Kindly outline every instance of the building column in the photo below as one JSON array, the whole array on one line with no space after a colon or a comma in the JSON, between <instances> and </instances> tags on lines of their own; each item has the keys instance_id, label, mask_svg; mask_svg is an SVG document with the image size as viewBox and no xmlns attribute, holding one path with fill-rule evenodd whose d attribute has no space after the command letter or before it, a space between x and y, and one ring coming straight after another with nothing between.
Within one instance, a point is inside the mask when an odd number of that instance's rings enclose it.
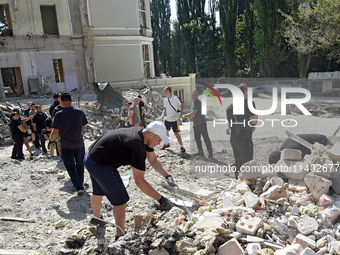
<instances>
[{"instance_id":1,"label":"building column","mask_svg":"<svg viewBox=\"0 0 340 255\"><path fill-rule=\"evenodd\" d=\"M190 91L189 95L191 105L192 104L192 100L191 93L192 91L196 90L196 81L195 76L196 78L196 73L189 73L190 81Z\"/></svg>"}]
</instances>

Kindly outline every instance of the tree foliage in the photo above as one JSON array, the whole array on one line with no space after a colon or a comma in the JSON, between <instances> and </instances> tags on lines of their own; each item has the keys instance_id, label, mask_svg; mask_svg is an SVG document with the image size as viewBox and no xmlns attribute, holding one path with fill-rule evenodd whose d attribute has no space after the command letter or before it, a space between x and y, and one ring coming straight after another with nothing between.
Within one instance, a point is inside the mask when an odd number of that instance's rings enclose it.
<instances>
[{"instance_id":1,"label":"tree foliage","mask_svg":"<svg viewBox=\"0 0 340 255\"><path fill-rule=\"evenodd\" d=\"M170 0L152 0L150 4L151 10L151 20L154 42L153 40L154 54L154 60L156 72L157 77L161 73L170 74L172 73L171 48L171 40L170 36L171 30L171 24L170 19L171 15Z\"/></svg>"},{"instance_id":2,"label":"tree foliage","mask_svg":"<svg viewBox=\"0 0 340 255\"><path fill-rule=\"evenodd\" d=\"M282 34L286 37L290 46L298 52L300 61L300 77L305 78L307 75L310 61L313 53L319 50L326 52L330 52L332 58L334 58L340 61L340 18L339 14L340 10L340 1L336 0L320 0L316 2L311 2L306 5L300 5L296 11L289 14L283 14L286 20L286 25L283 30Z\"/></svg>"}]
</instances>

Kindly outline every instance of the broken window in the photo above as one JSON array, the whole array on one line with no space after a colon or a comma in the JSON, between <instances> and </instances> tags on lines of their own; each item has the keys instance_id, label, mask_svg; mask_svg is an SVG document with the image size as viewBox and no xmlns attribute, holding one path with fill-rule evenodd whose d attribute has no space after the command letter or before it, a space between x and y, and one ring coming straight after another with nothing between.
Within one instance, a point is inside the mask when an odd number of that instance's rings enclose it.
<instances>
[{"instance_id":1,"label":"broken window","mask_svg":"<svg viewBox=\"0 0 340 255\"><path fill-rule=\"evenodd\" d=\"M21 93L23 92L22 79L21 74L20 67L12 67L8 68L1 68L2 82L3 80L4 89L6 92L7 93Z\"/></svg>"},{"instance_id":2,"label":"broken window","mask_svg":"<svg viewBox=\"0 0 340 255\"><path fill-rule=\"evenodd\" d=\"M150 68L149 51L149 45L142 45L143 57L144 74L145 77L149 77L151 76L150 72Z\"/></svg>"},{"instance_id":3,"label":"broken window","mask_svg":"<svg viewBox=\"0 0 340 255\"><path fill-rule=\"evenodd\" d=\"M139 0L140 4L139 9L140 7L139 11L140 15L140 26L141 28L145 28L147 27L146 24L146 19L145 4L145 0Z\"/></svg>"},{"instance_id":4,"label":"broken window","mask_svg":"<svg viewBox=\"0 0 340 255\"><path fill-rule=\"evenodd\" d=\"M64 73L63 68L62 59L53 59L53 64L55 76L55 79L56 83L64 82Z\"/></svg>"},{"instance_id":5,"label":"broken window","mask_svg":"<svg viewBox=\"0 0 340 255\"><path fill-rule=\"evenodd\" d=\"M9 9L9 5L7 4L4 4L0 5L0 35L3 36L13 36L11 20L10 15Z\"/></svg>"},{"instance_id":6,"label":"broken window","mask_svg":"<svg viewBox=\"0 0 340 255\"><path fill-rule=\"evenodd\" d=\"M51 5L47 6L43 5L45 6L40 6L41 15L43 26L43 28L44 34L53 35L59 35L58 24L56 10L55 5Z\"/></svg>"}]
</instances>

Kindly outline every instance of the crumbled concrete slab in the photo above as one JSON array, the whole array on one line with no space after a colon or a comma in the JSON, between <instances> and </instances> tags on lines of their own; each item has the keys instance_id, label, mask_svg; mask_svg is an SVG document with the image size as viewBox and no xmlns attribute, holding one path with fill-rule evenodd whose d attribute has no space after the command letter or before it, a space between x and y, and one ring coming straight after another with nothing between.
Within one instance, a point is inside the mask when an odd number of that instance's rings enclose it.
<instances>
[{"instance_id":1,"label":"crumbled concrete slab","mask_svg":"<svg viewBox=\"0 0 340 255\"><path fill-rule=\"evenodd\" d=\"M317 221L313 218L307 215L302 215L299 220L298 225L298 230L301 234L306 236L312 234L314 230L315 231L318 230L319 225Z\"/></svg>"},{"instance_id":2,"label":"crumbled concrete slab","mask_svg":"<svg viewBox=\"0 0 340 255\"><path fill-rule=\"evenodd\" d=\"M296 161L288 161L280 160L276 163L275 168L276 169L278 169L280 173L281 173L287 178L289 178L299 180L303 180L305 176L308 172L308 167L309 163Z\"/></svg>"},{"instance_id":3,"label":"crumbled concrete slab","mask_svg":"<svg viewBox=\"0 0 340 255\"><path fill-rule=\"evenodd\" d=\"M246 250L248 254L249 255L257 255L257 251L261 250L261 245L258 243L248 243L246 249Z\"/></svg>"},{"instance_id":4,"label":"crumbled concrete slab","mask_svg":"<svg viewBox=\"0 0 340 255\"><path fill-rule=\"evenodd\" d=\"M306 185L312 194L319 199L322 195L323 194L327 194L331 185L332 185L332 181L327 178L320 176L315 175L317 174L312 173L308 173L305 177L304 181Z\"/></svg>"},{"instance_id":5,"label":"crumbled concrete slab","mask_svg":"<svg viewBox=\"0 0 340 255\"><path fill-rule=\"evenodd\" d=\"M335 203L335 202L331 197L326 194L323 194L320 198L318 202L317 201L317 206L322 207L327 207Z\"/></svg>"},{"instance_id":6,"label":"crumbled concrete slab","mask_svg":"<svg viewBox=\"0 0 340 255\"><path fill-rule=\"evenodd\" d=\"M280 158L281 160L290 161L298 161L302 160L302 152L300 150L292 149L284 149L281 153Z\"/></svg>"},{"instance_id":7,"label":"crumbled concrete slab","mask_svg":"<svg viewBox=\"0 0 340 255\"><path fill-rule=\"evenodd\" d=\"M303 180L299 180L289 179L288 181L289 185L288 189L291 191L301 192L306 191L306 193L308 189L307 188Z\"/></svg>"},{"instance_id":8,"label":"crumbled concrete slab","mask_svg":"<svg viewBox=\"0 0 340 255\"><path fill-rule=\"evenodd\" d=\"M279 186L283 186L284 184L284 183L283 179L277 176L275 176L270 179L270 184L273 186L277 185Z\"/></svg>"},{"instance_id":9,"label":"crumbled concrete slab","mask_svg":"<svg viewBox=\"0 0 340 255\"><path fill-rule=\"evenodd\" d=\"M331 160L340 161L340 141L339 141L335 143L327 153L327 155Z\"/></svg>"},{"instance_id":10,"label":"crumbled concrete slab","mask_svg":"<svg viewBox=\"0 0 340 255\"><path fill-rule=\"evenodd\" d=\"M275 185L268 189L269 190L265 192L260 195L260 197L261 197L272 200L276 200L283 197L287 197L288 194L284 188L277 185Z\"/></svg>"},{"instance_id":11,"label":"crumbled concrete slab","mask_svg":"<svg viewBox=\"0 0 340 255\"><path fill-rule=\"evenodd\" d=\"M244 195L244 196L246 207L251 208L253 208L258 205L259 201L259 199L257 195L251 192L246 192Z\"/></svg>"},{"instance_id":12,"label":"crumbled concrete slab","mask_svg":"<svg viewBox=\"0 0 340 255\"><path fill-rule=\"evenodd\" d=\"M309 247L305 248L302 252L301 255L315 255L316 253L310 248Z\"/></svg>"},{"instance_id":13,"label":"crumbled concrete slab","mask_svg":"<svg viewBox=\"0 0 340 255\"><path fill-rule=\"evenodd\" d=\"M251 190L247 184L248 183L242 182L236 186L233 191L233 192L238 193L244 194L245 193L249 191L251 192Z\"/></svg>"},{"instance_id":14,"label":"crumbled concrete slab","mask_svg":"<svg viewBox=\"0 0 340 255\"><path fill-rule=\"evenodd\" d=\"M223 197L223 208L233 207L235 206L228 196L224 196L226 197Z\"/></svg>"},{"instance_id":15,"label":"crumbled concrete slab","mask_svg":"<svg viewBox=\"0 0 340 255\"><path fill-rule=\"evenodd\" d=\"M302 204L308 202L306 201L310 201L310 197L308 193L305 191L300 193L295 193L294 195L290 197L290 202L291 200L294 204L295 205L300 206Z\"/></svg>"},{"instance_id":16,"label":"crumbled concrete slab","mask_svg":"<svg viewBox=\"0 0 340 255\"><path fill-rule=\"evenodd\" d=\"M233 238L224 244L219 247L218 252L219 255L227 255L231 254L236 255L243 255L245 254L244 251L241 246L237 240L238 239Z\"/></svg>"},{"instance_id":17,"label":"crumbled concrete slab","mask_svg":"<svg viewBox=\"0 0 340 255\"><path fill-rule=\"evenodd\" d=\"M203 231L208 228L212 228L223 227L221 226L225 223L224 222L222 218L213 217L215 218L205 218L197 223L197 230L202 231Z\"/></svg>"},{"instance_id":18,"label":"crumbled concrete slab","mask_svg":"<svg viewBox=\"0 0 340 255\"><path fill-rule=\"evenodd\" d=\"M303 235L299 234L295 237L295 238L294 242L298 242L299 243L303 246L305 247L309 247L313 249L316 247L316 242L313 240Z\"/></svg>"}]
</instances>

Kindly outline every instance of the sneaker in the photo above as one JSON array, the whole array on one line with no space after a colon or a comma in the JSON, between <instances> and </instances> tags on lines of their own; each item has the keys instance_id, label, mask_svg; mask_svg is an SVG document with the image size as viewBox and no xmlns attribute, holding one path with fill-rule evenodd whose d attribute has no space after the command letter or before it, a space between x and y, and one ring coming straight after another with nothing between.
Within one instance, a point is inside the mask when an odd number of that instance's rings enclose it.
<instances>
[{"instance_id":1,"label":"sneaker","mask_svg":"<svg viewBox=\"0 0 340 255\"><path fill-rule=\"evenodd\" d=\"M33 154L31 154L29 158L31 160L33 160Z\"/></svg>"},{"instance_id":2,"label":"sneaker","mask_svg":"<svg viewBox=\"0 0 340 255\"><path fill-rule=\"evenodd\" d=\"M161 150L163 150L168 147L170 147L170 144L164 144L161 148Z\"/></svg>"},{"instance_id":3,"label":"sneaker","mask_svg":"<svg viewBox=\"0 0 340 255\"><path fill-rule=\"evenodd\" d=\"M211 154L213 153L209 154L208 158L210 159L213 158L213 154Z\"/></svg>"},{"instance_id":4,"label":"sneaker","mask_svg":"<svg viewBox=\"0 0 340 255\"><path fill-rule=\"evenodd\" d=\"M80 190L78 190L77 193L78 196L82 195L86 192L82 189Z\"/></svg>"},{"instance_id":5,"label":"sneaker","mask_svg":"<svg viewBox=\"0 0 340 255\"><path fill-rule=\"evenodd\" d=\"M181 147L180 150L181 153L185 153L186 151L184 147Z\"/></svg>"},{"instance_id":6,"label":"sneaker","mask_svg":"<svg viewBox=\"0 0 340 255\"><path fill-rule=\"evenodd\" d=\"M204 152L202 151L203 152L198 152L198 153L191 155L195 157L198 156L204 156Z\"/></svg>"}]
</instances>

